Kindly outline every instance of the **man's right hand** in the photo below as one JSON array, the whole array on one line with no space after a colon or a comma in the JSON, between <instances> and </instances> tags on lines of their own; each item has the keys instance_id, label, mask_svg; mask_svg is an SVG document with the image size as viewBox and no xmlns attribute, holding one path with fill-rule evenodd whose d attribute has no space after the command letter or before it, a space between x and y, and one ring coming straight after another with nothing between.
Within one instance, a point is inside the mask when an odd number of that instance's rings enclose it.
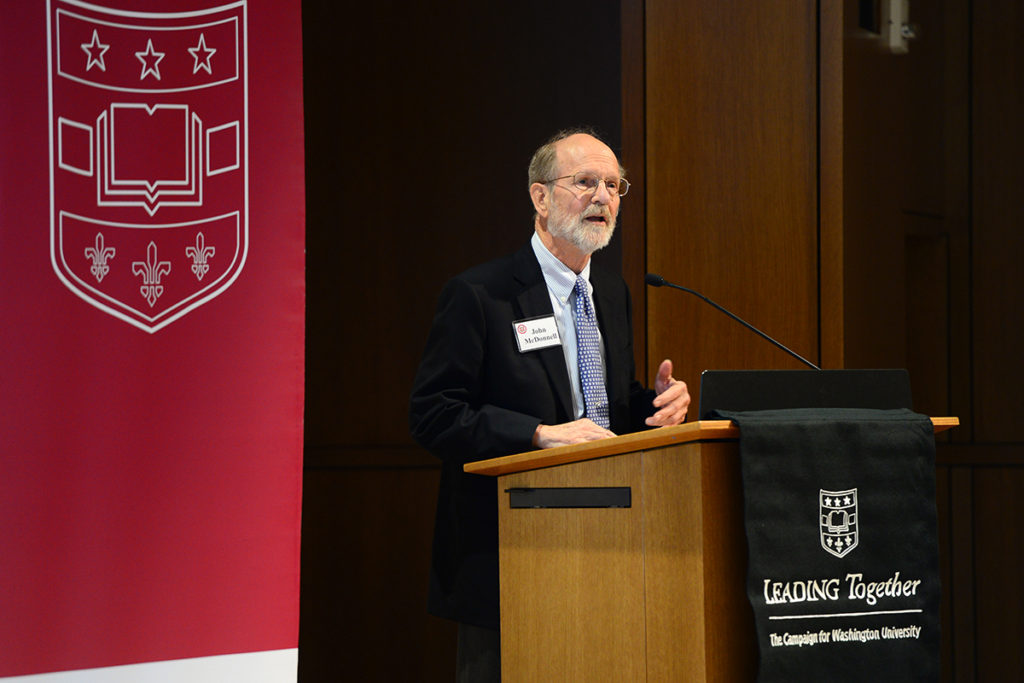
<instances>
[{"instance_id":1,"label":"man's right hand","mask_svg":"<svg viewBox=\"0 0 1024 683\"><path fill-rule=\"evenodd\" d=\"M588 418L583 418L572 422L555 425L539 425L533 437L533 445L538 448L548 448L596 440L616 436L613 432L598 425Z\"/></svg>"}]
</instances>

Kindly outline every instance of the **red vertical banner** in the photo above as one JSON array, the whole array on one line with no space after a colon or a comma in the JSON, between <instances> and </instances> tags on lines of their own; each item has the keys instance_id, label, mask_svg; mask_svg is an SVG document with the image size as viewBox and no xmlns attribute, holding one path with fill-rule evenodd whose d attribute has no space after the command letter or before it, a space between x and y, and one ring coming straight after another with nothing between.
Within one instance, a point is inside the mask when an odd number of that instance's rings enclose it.
<instances>
[{"instance_id":1,"label":"red vertical banner","mask_svg":"<svg viewBox=\"0 0 1024 683\"><path fill-rule=\"evenodd\" d=\"M107 681L171 675L182 680L293 681L297 655L304 339L304 201L300 0L220 1L49 0L0 4L0 254L0 679L63 671L68 681L102 667Z\"/></svg>"}]
</instances>

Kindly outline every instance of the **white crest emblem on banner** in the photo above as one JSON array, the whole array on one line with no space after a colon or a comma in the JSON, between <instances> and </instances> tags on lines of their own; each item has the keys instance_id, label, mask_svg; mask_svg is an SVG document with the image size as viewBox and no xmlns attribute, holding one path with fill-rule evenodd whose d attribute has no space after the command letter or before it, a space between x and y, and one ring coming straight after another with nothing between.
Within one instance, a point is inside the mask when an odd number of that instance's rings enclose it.
<instances>
[{"instance_id":1,"label":"white crest emblem on banner","mask_svg":"<svg viewBox=\"0 0 1024 683\"><path fill-rule=\"evenodd\" d=\"M820 532L821 547L838 558L844 556L857 547L859 539L858 527L857 488L843 491L833 491L819 490Z\"/></svg>"},{"instance_id":2,"label":"white crest emblem on banner","mask_svg":"<svg viewBox=\"0 0 1024 683\"><path fill-rule=\"evenodd\" d=\"M146 12L104 7L101 0L48 0L51 262L58 277L73 293L97 308L152 334L222 293L240 276L248 251L248 99L245 0L219 4L195 11L158 11L161 3L145 3Z\"/></svg>"}]
</instances>

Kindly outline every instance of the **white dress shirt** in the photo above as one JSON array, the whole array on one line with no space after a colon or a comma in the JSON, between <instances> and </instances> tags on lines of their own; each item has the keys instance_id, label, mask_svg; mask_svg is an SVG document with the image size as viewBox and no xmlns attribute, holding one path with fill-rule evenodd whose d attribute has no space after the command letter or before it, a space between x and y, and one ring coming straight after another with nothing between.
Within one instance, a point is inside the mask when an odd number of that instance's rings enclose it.
<instances>
[{"instance_id":1,"label":"white dress shirt","mask_svg":"<svg viewBox=\"0 0 1024 683\"><path fill-rule=\"evenodd\" d=\"M549 251L535 232L530 243L538 261L548 289L569 375L575 413L575 420L581 418L585 410L584 398L580 384L577 351L577 339L574 313L576 273L558 259ZM590 260L580 274L586 282L589 294L596 313L596 303L593 298L593 287L589 280ZM598 329L602 364L602 375L604 373L605 352L602 335Z\"/></svg>"}]
</instances>

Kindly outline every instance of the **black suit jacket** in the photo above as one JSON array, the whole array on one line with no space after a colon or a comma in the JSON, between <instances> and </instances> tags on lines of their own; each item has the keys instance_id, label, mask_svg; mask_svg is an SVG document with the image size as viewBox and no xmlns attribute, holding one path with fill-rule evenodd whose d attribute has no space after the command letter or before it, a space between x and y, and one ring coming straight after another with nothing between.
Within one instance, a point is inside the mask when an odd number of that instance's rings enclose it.
<instances>
[{"instance_id":1,"label":"black suit jacket","mask_svg":"<svg viewBox=\"0 0 1024 683\"><path fill-rule=\"evenodd\" d=\"M410 421L413 438L443 461L433 547L428 608L435 615L490 628L498 628L497 515L494 478L465 474L461 468L468 462L532 450L532 438L538 424L557 424L575 420L568 372L560 345L520 354L514 337L513 321L553 314L547 286L530 243L513 255L471 269L450 280L442 292L426 347L414 384L410 404ZM594 302L605 347L606 380L612 432L625 433L645 428L644 419L652 413L653 394L634 380L630 297L623 279L592 266L590 279L594 289Z\"/></svg>"}]
</instances>

